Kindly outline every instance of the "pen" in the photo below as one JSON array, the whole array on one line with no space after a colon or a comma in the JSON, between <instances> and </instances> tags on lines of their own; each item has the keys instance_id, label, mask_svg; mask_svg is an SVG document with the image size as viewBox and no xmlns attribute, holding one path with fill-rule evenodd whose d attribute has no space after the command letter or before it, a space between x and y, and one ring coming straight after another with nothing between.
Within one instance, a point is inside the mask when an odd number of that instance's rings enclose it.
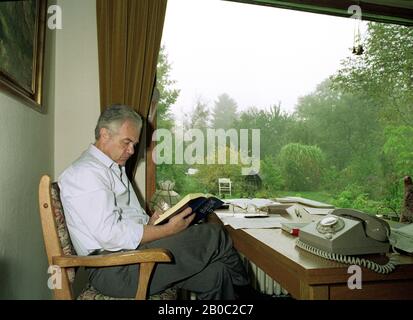
<instances>
[{"instance_id":1,"label":"pen","mask_svg":"<svg viewBox=\"0 0 413 320\"><path fill-rule=\"evenodd\" d=\"M267 215L256 215L252 216L244 216L244 218L266 218L270 216Z\"/></svg>"}]
</instances>

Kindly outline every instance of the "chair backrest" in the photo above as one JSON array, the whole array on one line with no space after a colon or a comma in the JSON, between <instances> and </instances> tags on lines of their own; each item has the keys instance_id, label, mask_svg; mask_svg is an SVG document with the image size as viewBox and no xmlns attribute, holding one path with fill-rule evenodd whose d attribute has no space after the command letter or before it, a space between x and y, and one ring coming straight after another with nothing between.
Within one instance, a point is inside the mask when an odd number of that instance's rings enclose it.
<instances>
[{"instance_id":1,"label":"chair backrest","mask_svg":"<svg viewBox=\"0 0 413 320\"><path fill-rule=\"evenodd\" d=\"M229 184L229 185L231 184L231 180L228 178L219 178L218 181L220 185L223 184Z\"/></svg>"},{"instance_id":2,"label":"chair backrest","mask_svg":"<svg viewBox=\"0 0 413 320\"><path fill-rule=\"evenodd\" d=\"M228 192L230 196L232 193L231 189L232 187L232 186L230 178L218 178L218 188L219 196L222 196L223 191L224 192Z\"/></svg>"},{"instance_id":3,"label":"chair backrest","mask_svg":"<svg viewBox=\"0 0 413 320\"><path fill-rule=\"evenodd\" d=\"M39 188L39 202L41 223L42 227L45 246L48 260L49 268L52 266L52 275L54 282L49 279L48 286L52 289L56 299L74 299L73 295L71 283L73 283L75 274L74 268L59 268L53 265L53 257L65 255L77 255L71 242L67 228L62 205L60 199L60 192L57 183L51 184L50 177L46 175L41 177Z\"/></svg>"}]
</instances>

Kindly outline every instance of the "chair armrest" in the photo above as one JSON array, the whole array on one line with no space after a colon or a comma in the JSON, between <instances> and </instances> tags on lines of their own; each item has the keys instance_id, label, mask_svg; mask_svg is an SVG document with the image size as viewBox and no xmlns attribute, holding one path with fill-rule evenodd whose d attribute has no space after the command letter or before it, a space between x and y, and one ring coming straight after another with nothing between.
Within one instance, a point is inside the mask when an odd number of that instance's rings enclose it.
<instances>
[{"instance_id":1,"label":"chair armrest","mask_svg":"<svg viewBox=\"0 0 413 320\"><path fill-rule=\"evenodd\" d=\"M154 262L169 262L173 259L171 253L165 249L145 249L143 250L136 250L102 255L84 256L76 256L72 255L60 256L56 256L52 257L52 263L63 268L70 267L78 267L82 266L89 267L98 267L115 266L131 264Z\"/></svg>"}]
</instances>

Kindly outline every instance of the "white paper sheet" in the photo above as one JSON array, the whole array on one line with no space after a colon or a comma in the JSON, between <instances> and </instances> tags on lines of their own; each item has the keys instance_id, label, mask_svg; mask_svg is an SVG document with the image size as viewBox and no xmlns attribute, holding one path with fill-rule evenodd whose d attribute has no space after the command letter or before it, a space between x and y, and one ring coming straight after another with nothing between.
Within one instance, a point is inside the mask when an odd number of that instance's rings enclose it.
<instances>
[{"instance_id":1,"label":"white paper sheet","mask_svg":"<svg viewBox=\"0 0 413 320\"><path fill-rule=\"evenodd\" d=\"M247 209L249 206L252 207L258 208L263 207L280 204L279 202L276 202L272 200L261 198L256 198L250 199L246 198L243 198L239 199L226 199L225 202L233 205L240 208Z\"/></svg>"},{"instance_id":2,"label":"white paper sheet","mask_svg":"<svg viewBox=\"0 0 413 320\"><path fill-rule=\"evenodd\" d=\"M239 218L250 217L257 217L268 216L268 214L269 213L260 211L256 212L250 212L237 209L231 210L233 209L227 210L228 209L221 210L219 209L214 211L219 218L224 217L235 217Z\"/></svg>"},{"instance_id":3,"label":"white paper sheet","mask_svg":"<svg viewBox=\"0 0 413 320\"><path fill-rule=\"evenodd\" d=\"M243 218L227 216L222 216L221 219L224 225L229 225L235 229L250 229L273 228L281 228L281 223L289 221L285 218L274 216L263 217L255 218Z\"/></svg>"}]
</instances>

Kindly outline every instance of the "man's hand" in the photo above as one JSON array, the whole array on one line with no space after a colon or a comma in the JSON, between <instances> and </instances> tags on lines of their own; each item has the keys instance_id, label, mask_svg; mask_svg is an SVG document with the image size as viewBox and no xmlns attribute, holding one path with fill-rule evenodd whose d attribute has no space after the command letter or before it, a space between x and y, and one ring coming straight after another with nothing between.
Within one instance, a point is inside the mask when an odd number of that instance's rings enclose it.
<instances>
[{"instance_id":1,"label":"man's hand","mask_svg":"<svg viewBox=\"0 0 413 320\"><path fill-rule=\"evenodd\" d=\"M195 214L191 214L192 210L191 208L187 208L170 219L166 224L158 225L154 226L153 224L156 219L155 215L159 215L155 212L153 216L150 219L147 225L144 225L144 230L143 235L141 241L142 244L169 236L173 235L186 229L191 223L195 219Z\"/></svg>"},{"instance_id":2,"label":"man's hand","mask_svg":"<svg viewBox=\"0 0 413 320\"><path fill-rule=\"evenodd\" d=\"M155 211L150 218L148 222L148 225L154 225L154 222L160 217L160 213L157 211Z\"/></svg>"},{"instance_id":3,"label":"man's hand","mask_svg":"<svg viewBox=\"0 0 413 320\"><path fill-rule=\"evenodd\" d=\"M175 234L187 228L194 219L196 214L192 213L191 215L192 209L188 207L180 213L176 215L169 220L167 224L168 229L170 230L171 234Z\"/></svg>"}]
</instances>

